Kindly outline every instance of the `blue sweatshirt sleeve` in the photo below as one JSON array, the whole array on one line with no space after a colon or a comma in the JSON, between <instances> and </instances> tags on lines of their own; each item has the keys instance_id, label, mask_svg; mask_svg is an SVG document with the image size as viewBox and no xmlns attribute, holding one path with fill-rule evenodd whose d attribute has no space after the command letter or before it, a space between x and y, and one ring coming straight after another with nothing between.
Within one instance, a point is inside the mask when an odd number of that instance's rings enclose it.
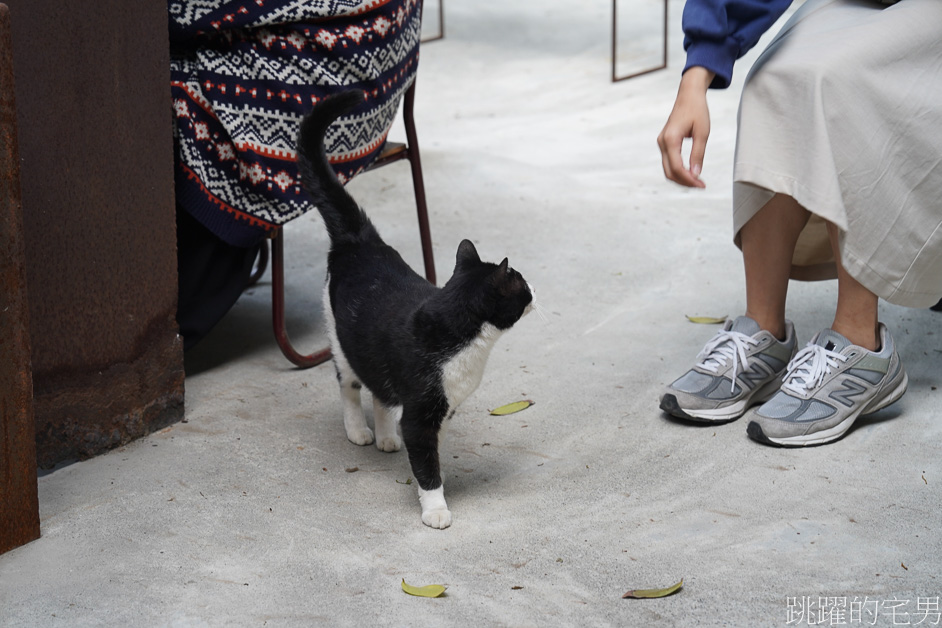
<instances>
[{"instance_id":1,"label":"blue sweatshirt sleeve","mask_svg":"<svg viewBox=\"0 0 942 628\"><path fill-rule=\"evenodd\" d=\"M727 88L731 81L734 62L755 46L760 38L787 9L793 0L686 0L683 14L682 25L685 34L684 45L687 55L684 71L694 66L701 66L715 73L711 88Z\"/></svg>"}]
</instances>

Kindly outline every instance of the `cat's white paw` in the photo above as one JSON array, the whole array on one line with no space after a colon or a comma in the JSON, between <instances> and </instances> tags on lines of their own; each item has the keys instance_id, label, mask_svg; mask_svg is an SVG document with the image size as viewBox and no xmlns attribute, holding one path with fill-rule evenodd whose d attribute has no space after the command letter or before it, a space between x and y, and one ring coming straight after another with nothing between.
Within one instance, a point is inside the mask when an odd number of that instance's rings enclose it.
<instances>
[{"instance_id":1,"label":"cat's white paw","mask_svg":"<svg viewBox=\"0 0 942 628\"><path fill-rule=\"evenodd\" d=\"M402 439L398 436L394 436L378 437L376 444L377 448L381 451L388 452L396 452L400 450L402 446Z\"/></svg>"},{"instance_id":2,"label":"cat's white paw","mask_svg":"<svg viewBox=\"0 0 942 628\"><path fill-rule=\"evenodd\" d=\"M452 517L451 513L448 509L444 496L443 485L437 488L426 491L421 488L421 486L417 487L420 504L422 508L422 520L424 524L433 528L442 529L449 527L452 522Z\"/></svg>"},{"instance_id":3,"label":"cat's white paw","mask_svg":"<svg viewBox=\"0 0 942 628\"><path fill-rule=\"evenodd\" d=\"M443 529L449 527L452 522L452 515L450 511L446 509L437 509L433 510L422 512L422 520L425 525L438 529Z\"/></svg>"},{"instance_id":4,"label":"cat's white paw","mask_svg":"<svg viewBox=\"0 0 942 628\"><path fill-rule=\"evenodd\" d=\"M358 428L360 429L347 430L347 438L353 443L357 445L368 445L374 443L374 438L373 431L368 428Z\"/></svg>"}]
</instances>

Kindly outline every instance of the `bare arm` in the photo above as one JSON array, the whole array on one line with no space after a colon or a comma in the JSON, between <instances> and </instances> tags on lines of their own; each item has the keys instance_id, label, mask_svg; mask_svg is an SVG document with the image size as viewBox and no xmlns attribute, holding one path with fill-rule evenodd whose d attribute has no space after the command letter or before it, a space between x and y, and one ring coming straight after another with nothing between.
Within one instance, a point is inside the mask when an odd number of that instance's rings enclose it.
<instances>
[{"instance_id":1,"label":"bare arm","mask_svg":"<svg viewBox=\"0 0 942 628\"><path fill-rule=\"evenodd\" d=\"M707 90L714 78L714 73L702 67L690 67L682 77L673 109L657 140L660 149L665 176L670 180L685 186L704 188L705 184L700 178L706 146L710 131L710 119L706 96ZM685 166L682 151L682 145L685 138L692 138L689 168Z\"/></svg>"}]
</instances>

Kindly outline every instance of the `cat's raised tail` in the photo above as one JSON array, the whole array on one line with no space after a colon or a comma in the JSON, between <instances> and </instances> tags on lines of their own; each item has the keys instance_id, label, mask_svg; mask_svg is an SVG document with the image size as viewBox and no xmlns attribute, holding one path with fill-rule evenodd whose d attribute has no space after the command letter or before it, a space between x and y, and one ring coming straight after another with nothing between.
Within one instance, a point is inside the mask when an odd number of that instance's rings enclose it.
<instances>
[{"instance_id":1,"label":"cat's raised tail","mask_svg":"<svg viewBox=\"0 0 942 628\"><path fill-rule=\"evenodd\" d=\"M347 242L360 241L366 238L374 237L376 233L369 220L356 202L346 191L329 164L324 145L324 140L327 129L336 120L365 101L365 93L357 89L332 95L318 102L301 123L298 139L298 163L302 182L323 219L330 237L332 247Z\"/></svg>"}]
</instances>

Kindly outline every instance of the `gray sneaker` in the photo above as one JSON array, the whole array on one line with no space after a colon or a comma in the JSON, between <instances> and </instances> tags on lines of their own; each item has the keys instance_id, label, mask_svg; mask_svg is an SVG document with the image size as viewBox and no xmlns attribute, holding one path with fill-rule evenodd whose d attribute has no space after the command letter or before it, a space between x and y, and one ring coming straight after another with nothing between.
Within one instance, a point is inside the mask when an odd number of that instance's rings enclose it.
<instances>
[{"instance_id":1,"label":"gray sneaker","mask_svg":"<svg viewBox=\"0 0 942 628\"><path fill-rule=\"evenodd\" d=\"M873 352L853 344L840 334L829 329L820 332L791 362L781 388L768 402L751 412L747 432L750 437L761 442L785 446L802 446L824 444L838 439L846 433L857 417L878 411L896 401L905 393L908 381L893 340L883 323L879 327L880 351Z\"/></svg>"},{"instance_id":2,"label":"gray sneaker","mask_svg":"<svg viewBox=\"0 0 942 628\"><path fill-rule=\"evenodd\" d=\"M660 401L660 408L675 417L702 422L721 422L739 418L753 404L764 402L778 390L787 365L798 349L791 321L786 321L786 340L781 342L772 334L759 328L758 323L749 317L741 316L734 320L728 320L724 326L705 346L698 356L696 365L670 385Z\"/></svg>"}]
</instances>

